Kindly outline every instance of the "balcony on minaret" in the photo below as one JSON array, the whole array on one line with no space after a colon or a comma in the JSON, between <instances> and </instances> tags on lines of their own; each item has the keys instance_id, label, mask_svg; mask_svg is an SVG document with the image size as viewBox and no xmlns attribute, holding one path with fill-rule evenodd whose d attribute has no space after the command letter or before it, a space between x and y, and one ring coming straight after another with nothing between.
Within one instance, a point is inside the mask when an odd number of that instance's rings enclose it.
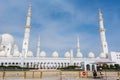
<instances>
[{"instance_id":1,"label":"balcony on minaret","mask_svg":"<svg viewBox=\"0 0 120 80\"><path fill-rule=\"evenodd\" d=\"M24 26L24 28L30 28L31 30L31 26L26 26L28 25Z\"/></svg>"},{"instance_id":2,"label":"balcony on minaret","mask_svg":"<svg viewBox=\"0 0 120 80\"><path fill-rule=\"evenodd\" d=\"M101 18L99 18L99 22L102 21L104 20Z\"/></svg>"},{"instance_id":3,"label":"balcony on minaret","mask_svg":"<svg viewBox=\"0 0 120 80\"><path fill-rule=\"evenodd\" d=\"M27 17L30 17L31 19L31 13L29 13L28 12Z\"/></svg>"},{"instance_id":4,"label":"balcony on minaret","mask_svg":"<svg viewBox=\"0 0 120 80\"><path fill-rule=\"evenodd\" d=\"M105 32L105 28L100 28L99 31L101 32Z\"/></svg>"}]
</instances>

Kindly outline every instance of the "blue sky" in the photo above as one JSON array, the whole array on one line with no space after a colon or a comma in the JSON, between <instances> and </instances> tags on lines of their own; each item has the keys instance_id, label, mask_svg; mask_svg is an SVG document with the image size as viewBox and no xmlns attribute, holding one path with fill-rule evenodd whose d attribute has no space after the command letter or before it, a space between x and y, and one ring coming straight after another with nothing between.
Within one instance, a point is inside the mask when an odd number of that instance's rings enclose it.
<instances>
[{"instance_id":1,"label":"blue sky","mask_svg":"<svg viewBox=\"0 0 120 80\"><path fill-rule=\"evenodd\" d=\"M74 57L76 54L76 41L78 34L80 38L80 43L81 51L86 58L88 53L91 51L97 56L100 54L101 50L101 46L99 30L98 17L98 9L99 7L102 11L104 20L104 25L106 29L106 34L109 50L110 51L120 51L120 36L119 38L120 30L120 5L120 0L0 0L0 34L9 33L15 38L15 41L21 52L22 43L24 35L24 28L26 20L26 16L29 3L33 4L32 5L32 14L31 27L32 25L30 40L30 48L34 53L35 56L36 54L36 49L38 36L40 33L41 43L41 51L45 51L46 52L48 57L50 57L51 56L53 51L58 51L60 57L63 57L65 52L70 50L71 49L75 50L74 51Z\"/></svg>"}]
</instances>

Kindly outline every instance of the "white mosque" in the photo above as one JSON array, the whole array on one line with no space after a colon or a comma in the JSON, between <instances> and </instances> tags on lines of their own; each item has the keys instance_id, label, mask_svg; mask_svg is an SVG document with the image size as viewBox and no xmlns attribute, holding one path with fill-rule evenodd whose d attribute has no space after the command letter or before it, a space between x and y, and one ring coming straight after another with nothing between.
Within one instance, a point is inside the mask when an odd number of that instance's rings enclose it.
<instances>
[{"instance_id":1,"label":"white mosque","mask_svg":"<svg viewBox=\"0 0 120 80\"><path fill-rule=\"evenodd\" d=\"M29 6L27 16L26 24L24 28L25 30L23 42L22 51L20 52L17 45L14 43L14 39L13 36L7 33L3 34L0 35L0 66L11 66L9 65L15 66L13 65L24 67L28 67L33 68L33 67L41 69L55 69L68 66L70 65L81 66L85 71L87 70L91 70L96 69L96 64L91 64L97 61L100 62L102 61L107 62L109 61L114 62L117 64L120 64L120 52L110 52L108 51L108 47L105 34L105 30L103 20L102 14L100 10L99 10L98 14L99 18L100 34L102 49L102 50L99 56L97 57L96 58L93 52L89 52L88 57L89 58L84 58L82 52L81 54L80 45L79 37L77 37L77 50L76 57L73 57L73 50L72 50L65 52L64 57L62 58L59 57L59 53L56 51L54 51L51 58L50 57L46 57L46 55L45 51L40 51L40 37L38 37L37 52L36 56L33 56L33 52L29 50L29 41L31 26L30 24L31 20L31 12L32 8L30 4Z\"/></svg>"}]
</instances>

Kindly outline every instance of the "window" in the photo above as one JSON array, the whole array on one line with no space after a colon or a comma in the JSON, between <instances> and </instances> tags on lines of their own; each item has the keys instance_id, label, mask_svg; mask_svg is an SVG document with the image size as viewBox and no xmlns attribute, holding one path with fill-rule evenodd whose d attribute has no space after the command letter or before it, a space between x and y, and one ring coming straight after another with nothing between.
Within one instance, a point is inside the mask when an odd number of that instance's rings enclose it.
<instances>
[{"instance_id":1,"label":"window","mask_svg":"<svg viewBox=\"0 0 120 80\"><path fill-rule=\"evenodd\" d=\"M16 63L13 62L12 64L14 65Z\"/></svg>"},{"instance_id":2,"label":"window","mask_svg":"<svg viewBox=\"0 0 120 80\"><path fill-rule=\"evenodd\" d=\"M18 62L15 64L18 65Z\"/></svg>"},{"instance_id":3,"label":"window","mask_svg":"<svg viewBox=\"0 0 120 80\"><path fill-rule=\"evenodd\" d=\"M5 62L5 65L7 65L7 62Z\"/></svg>"},{"instance_id":4,"label":"window","mask_svg":"<svg viewBox=\"0 0 120 80\"><path fill-rule=\"evenodd\" d=\"M2 47L5 48L5 46Z\"/></svg>"}]
</instances>

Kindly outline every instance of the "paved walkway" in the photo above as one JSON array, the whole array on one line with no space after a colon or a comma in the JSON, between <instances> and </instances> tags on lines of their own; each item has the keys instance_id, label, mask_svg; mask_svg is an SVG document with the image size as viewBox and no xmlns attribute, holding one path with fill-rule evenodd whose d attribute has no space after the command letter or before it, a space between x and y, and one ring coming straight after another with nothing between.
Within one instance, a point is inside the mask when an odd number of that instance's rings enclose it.
<instances>
[{"instance_id":1,"label":"paved walkway","mask_svg":"<svg viewBox=\"0 0 120 80\"><path fill-rule=\"evenodd\" d=\"M55 78L50 78L36 79L26 79L20 78L22 79L16 79L12 78L10 79L8 78L4 79L0 79L1 80L120 80L119 77L109 77L105 78L107 77L101 78L96 79L98 78L95 79L91 78L86 78L72 77L62 77L61 79L58 77L53 77Z\"/></svg>"}]
</instances>

